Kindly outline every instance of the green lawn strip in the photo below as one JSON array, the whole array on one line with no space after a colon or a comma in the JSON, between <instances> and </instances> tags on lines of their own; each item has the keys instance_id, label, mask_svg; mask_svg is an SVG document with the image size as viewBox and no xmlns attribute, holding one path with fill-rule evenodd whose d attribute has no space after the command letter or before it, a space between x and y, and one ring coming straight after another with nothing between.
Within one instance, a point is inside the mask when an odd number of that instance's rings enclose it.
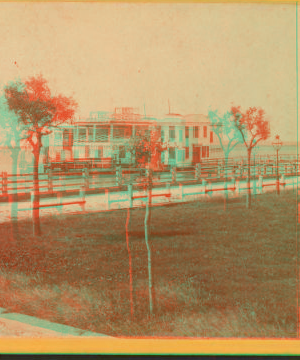
<instances>
[{"instance_id":1,"label":"green lawn strip","mask_svg":"<svg viewBox=\"0 0 300 360\"><path fill-rule=\"evenodd\" d=\"M228 210L224 211L222 198L209 202L197 202L168 207L153 207L150 242L152 251L152 266L154 293L154 317L149 319L147 253L144 238L144 209L131 210L130 247L132 256L134 319L130 318L129 270L125 228L127 210L94 214L41 218L43 234L41 238L32 237L31 221L19 222L20 239L12 239L10 224L2 224L0 231L2 250L0 257L0 284L3 291L0 306L11 311L39 317L46 320L114 336L191 336L292 337L296 335L296 199L293 191L285 191L279 196L274 193L255 196L252 209L246 209L244 198L229 202Z\"/></svg>"}]
</instances>

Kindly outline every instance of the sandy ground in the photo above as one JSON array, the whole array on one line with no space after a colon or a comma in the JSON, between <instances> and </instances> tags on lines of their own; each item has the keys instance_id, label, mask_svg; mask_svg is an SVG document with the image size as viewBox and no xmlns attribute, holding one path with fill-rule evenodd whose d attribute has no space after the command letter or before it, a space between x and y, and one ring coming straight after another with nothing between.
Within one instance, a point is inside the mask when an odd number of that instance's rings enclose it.
<instances>
[{"instance_id":1,"label":"sandy ground","mask_svg":"<svg viewBox=\"0 0 300 360\"><path fill-rule=\"evenodd\" d=\"M75 337L71 335L66 335L58 332L26 324L13 320L0 318L0 337L32 337L36 338L47 337Z\"/></svg>"}]
</instances>

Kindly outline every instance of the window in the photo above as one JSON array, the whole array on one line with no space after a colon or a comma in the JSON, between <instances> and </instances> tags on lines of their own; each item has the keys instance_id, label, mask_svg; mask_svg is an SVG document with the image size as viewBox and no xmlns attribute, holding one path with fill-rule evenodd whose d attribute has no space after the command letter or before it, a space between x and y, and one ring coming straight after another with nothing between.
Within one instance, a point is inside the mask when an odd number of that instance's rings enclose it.
<instances>
[{"instance_id":1,"label":"window","mask_svg":"<svg viewBox=\"0 0 300 360\"><path fill-rule=\"evenodd\" d=\"M95 133L95 141L98 142L107 142L108 140L109 133L109 129L110 128L101 126L97 127L96 126Z\"/></svg>"},{"instance_id":2,"label":"window","mask_svg":"<svg viewBox=\"0 0 300 360\"><path fill-rule=\"evenodd\" d=\"M90 154L90 149L88 145L86 145L85 148L85 158L89 158Z\"/></svg>"},{"instance_id":3,"label":"window","mask_svg":"<svg viewBox=\"0 0 300 360\"><path fill-rule=\"evenodd\" d=\"M183 138L183 131L181 130L179 130L179 142L182 142Z\"/></svg>"},{"instance_id":4,"label":"window","mask_svg":"<svg viewBox=\"0 0 300 360\"><path fill-rule=\"evenodd\" d=\"M209 158L209 146L202 146L202 158Z\"/></svg>"},{"instance_id":5,"label":"window","mask_svg":"<svg viewBox=\"0 0 300 360\"><path fill-rule=\"evenodd\" d=\"M78 131L78 140L82 142L85 142L86 140L86 128L79 128Z\"/></svg>"},{"instance_id":6,"label":"window","mask_svg":"<svg viewBox=\"0 0 300 360\"><path fill-rule=\"evenodd\" d=\"M89 142L93 142L94 140L94 130L92 126L89 126L88 129L88 140Z\"/></svg>"},{"instance_id":7,"label":"window","mask_svg":"<svg viewBox=\"0 0 300 360\"><path fill-rule=\"evenodd\" d=\"M125 128L123 127L119 127L117 126L113 128L113 135L114 139L124 139L125 137Z\"/></svg>"},{"instance_id":8,"label":"window","mask_svg":"<svg viewBox=\"0 0 300 360\"><path fill-rule=\"evenodd\" d=\"M193 136L194 138L198 138L199 136L199 127L198 126L194 126L193 129Z\"/></svg>"},{"instance_id":9,"label":"window","mask_svg":"<svg viewBox=\"0 0 300 360\"><path fill-rule=\"evenodd\" d=\"M63 132L63 148L65 149L69 147L73 146L73 130L71 129L64 129Z\"/></svg>"},{"instance_id":10,"label":"window","mask_svg":"<svg viewBox=\"0 0 300 360\"><path fill-rule=\"evenodd\" d=\"M125 146L119 146L119 158L125 158L126 154L125 150Z\"/></svg>"},{"instance_id":11,"label":"window","mask_svg":"<svg viewBox=\"0 0 300 360\"><path fill-rule=\"evenodd\" d=\"M125 126L124 137L126 138L130 138L132 134L132 128L131 126L127 126L126 128Z\"/></svg>"},{"instance_id":12,"label":"window","mask_svg":"<svg viewBox=\"0 0 300 360\"><path fill-rule=\"evenodd\" d=\"M185 150L185 159L188 160L189 158L189 147L186 147Z\"/></svg>"},{"instance_id":13,"label":"window","mask_svg":"<svg viewBox=\"0 0 300 360\"><path fill-rule=\"evenodd\" d=\"M164 130L161 130L161 142L163 142L164 144L165 140L165 134Z\"/></svg>"},{"instance_id":14,"label":"window","mask_svg":"<svg viewBox=\"0 0 300 360\"><path fill-rule=\"evenodd\" d=\"M148 138L149 138L151 134L151 130L149 129L145 129L144 131L144 135Z\"/></svg>"},{"instance_id":15,"label":"window","mask_svg":"<svg viewBox=\"0 0 300 360\"><path fill-rule=\"evenodd\" d=\"M189 128L187 125L185 128L185 138L187 138L188 140L189 136Z\"/></svg>"},{"instance_id":16,"label":"window","mask_svg":"<svg viewBox=\"0 0 300 360\"><path fill-rule=\"evenodd\" d=\"M210 143L213 143L213 133L211 130L210 135Z\"/></svg>"},{"instance_id":17,"label":"window","mask_svg":"<svg viewBox=\"0 0 300 360\"><path fill-rule=\"evenodd\" d=\"M169 148L169 159L171 160L175 160L176 156L175 149L173 146L173 148Z\"/></svg>"},{"instance_id":18,"label":"window","mask_svg":"<svg viewBox=\"0 0 300 360\"><path fill-rule=\"evenodd\" d=\"M170 126L169 131L169 137L170 141L174 141L175 139L175 128L174 126Z\"/></svg>"},{"instance_id":19,"label":"window","mask_svg":"<svg viewBox=\"0 0 300 360\"><path fill-rule=\"evenodd\" d=\"M206 138L207 138L207 126L204 126L203 129L203 137Z\"/></svg>"},{"instance_id":20,"label":"window","mask_svg":"<svg viewBox=\"0 0 300 360\"><path fill-rule=\"evenodd\" d=\"M61 133L57 131L54 133L54 145L61 145Z\"/></svg>"},{"instance_id":21,"label":"window","mask_svg":"<svg viewBox=\"0 0 300 360\"><path fill-rule=\"evenodd\" d=\"M98 146L98 150L97 148L98 151L97 158L99 158L99 159L103 157L103 146Z\"/></svg>"}]
</instances>

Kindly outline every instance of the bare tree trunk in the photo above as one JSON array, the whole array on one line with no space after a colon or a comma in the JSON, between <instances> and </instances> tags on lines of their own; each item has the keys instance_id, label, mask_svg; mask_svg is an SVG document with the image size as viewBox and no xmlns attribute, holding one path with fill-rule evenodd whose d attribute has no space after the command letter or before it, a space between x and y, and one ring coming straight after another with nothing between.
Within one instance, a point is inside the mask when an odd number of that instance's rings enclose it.
<instances>
[{"instance_id":1,"label":"bare tree trunk","mask_svg":"<svg viewBox=\"0 0 300 360\"><path fill-rule=\"evenodd\" d=\"M12 239L16 241L19 237L17 220L18 218L18 193L15 194L14 191L18 189L18 182L17 184L18 179L17 174L18 176L18 159L20 151L19 147L14 149L12 149L12 174L17 176L14 179L15 182L12 185L13 189L13 193L10 197L11 204L11 217L12 235Z\"/></svg>"},{"instance_id":2,"label":"bare tree trunk","mask_svg":"<svg viewBox=\"0 0 300 360\"><path fill-rule=\"evenodd\" d=\"M130 305L131 313L131 317L132 319L134 314L133 301L133 285L132 266L132 259L130 247L129 242L129 236L130 218L130 208L129 206L127 211L126 230L126 241L129 259L129 270L130 288Z\"/></svg>"},{"instance_id":3,"label":"bare tree trunk","mask_svg":"<svg viewBox=\"0 0 300 360\"><path fill-rule=\"evenodd\" d=\"M250 167L251 155L251 149L249 149L247 150L248 156L248 175L247 188L248 186L247 192L248 196L247 197L247 208L251 208L251 171Z\"/></svg>"},{"instance_id":4,"label":"bare tree trunk","mask_svg":"<svg viewBox=\"0 0 300 360\"><path fill-rule=\"evenodd\" d=\"M33 206L33 233L36 237L41 235L40 223L39 210L39 203L40 205L39 198L40 198L39 191L39 162L40 148L38 143L38 149L35 149L34 154L34 163L33 176L34 184L33 182L34 187Z\"/></svg>"},{"instance_id":5,"label":"bare tree trunk","mask_svg":"<svg viewBox=\"0 0 300 360\"><path fill-rule=\"evenodd\" d=\"M225 183L224 190L225 188L224 193L225 191L224 198L224 211L226 211L227 210L228 196L227 186L228 174L227 168L228 164L228 154L226 151L225 156Z\"/></svg>"},{"instance_id":6,"label":"bare tree trunk","mask_svg":"<svg viewBox=\"0 0 300 360\"><path fill-rule=\"evenodd\" d=\"M144 225L145 225L145 240L147 249L148 257L148 274L149 294L149 307L150 315L151 317L153 313L153 309L152 290L152 278L151 259L151 251L148 239L149 231L149 201L147 201L146 204L146 209ZM148 199L152 197L150 194L151 190L148 190Z\"/></svg>"}]
</instances>

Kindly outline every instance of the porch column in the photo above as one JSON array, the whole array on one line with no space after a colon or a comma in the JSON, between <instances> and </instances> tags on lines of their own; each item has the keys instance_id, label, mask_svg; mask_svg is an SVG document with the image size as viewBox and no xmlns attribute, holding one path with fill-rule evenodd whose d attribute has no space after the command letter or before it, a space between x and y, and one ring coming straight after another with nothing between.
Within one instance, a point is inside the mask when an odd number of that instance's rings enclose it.
<instances>
[{"instance_id":1,"label":"porch column","mask_svg":"<svg viewBox=\"0 0 300 360\"><path fill-rule=\"evenodd\" d=\"M111 124L110 127L109 141L112 142L113 140L113 124Z\"/></svg>"}]
</instances>

